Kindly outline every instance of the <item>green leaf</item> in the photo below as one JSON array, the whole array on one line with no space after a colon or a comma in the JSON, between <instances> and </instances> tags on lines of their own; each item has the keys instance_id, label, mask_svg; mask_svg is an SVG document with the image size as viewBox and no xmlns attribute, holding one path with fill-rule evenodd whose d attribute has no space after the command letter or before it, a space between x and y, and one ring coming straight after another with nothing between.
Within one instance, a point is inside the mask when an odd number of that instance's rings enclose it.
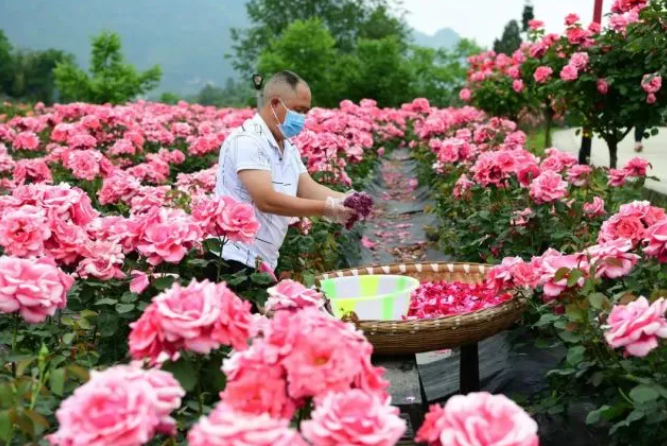
<instances>
[{"instance_id":1,"label":"green leaf","mask_svg":"<svg viewBox=\"0 0 667 446\"><path fill-rule=\"evenodd\" d=\"M5 410L0 412L0 440L3 440L3 442L9 442L12 431L12 418L11 414L12 410Z\"/></svg>"},{"instance_id":2,"label":"green leaf","mask_svg":"<svg viewBox=\"0 0 667 446\"><path fill-rule=\"evenodd\" d=\"M75 333L71 332L67 333L65 333L62 338L64 344L65 343L66 345L70 345L74 339L75 337Z\"/></svg>"},{"instance_id":3,"label":"green leaf","mask_svg":"<svg viewBox=\"0 0 667 446\"><path fill-rule=\"evenodd\" d=\"M126 303L131 303L137 301L139 297L139 295L135 293L131 292L125 292L121 297L121 302Z\"/></svg>"},{"instance_id":4,"label":"green leaf","mask_svg":"<svg viewBox=\"0 0 667 446\"><path fill-rule=\"evenodd\" d=\"M16 373L18 377L23 376L26 370L30 365L36 358L29 358L18 362L16 368Z\"/></svg>"},{"instance_id":5,"label":"green leaf","mask_svg":"<svg viewBox=\"0 0 667 446\"><path fill-rule=\"evenodd\" d=\"M208 252L211 252L217 254L221 251L222 244L221 244L220 240L216 239L208 239L204 241L203 245L204 249Z\"/></svg>"},{"instance_id":6,"label":"green leaf","mask_svg":"<svg viewBox=\"0 0 667 446\"><path fill-rule=\"evenodd\" d=\"M564 331L559 331L559 336L563 341L573 343L580 342L582 338L583 337L579 334L574 332Z\"/></svg>"},{"instance_id":7,"label":"green leaf","mask_svg":"<svg viewBox=\"0 0 667 446\"><path fill-rule=\"evenodd\" d=\"M268 274L262 273L253 273L250 277L252 282L258 285L267 285L271 284L273 280L272 279Z\"/></svg>"},{"instance_id":8,"label":"green leaf","mask_svg":"<svg viewBox=\"0 0 667 446\"><path fill-rule=\"evenodd\" d=\"M189 392L195 389L198 378L196 370L192 363L184 358L180 358L177 362L167 362L162 366L162 370L170 372L179 383L180 383L184 390Z\"/></svg>"},{"instance_id":9,"label":"green leaf","mask_svg":"<svg viewBox=\"0 0 667 446\"><path fill-rule=\"evenodd\" d=\"M55 369L50 372L49 379L50 388L51 392L58 396L63 396L64 391L65 375L65 368L58 368L60 369Z\"/></svg>"},{"instance_id":10,"label":"green leaf","mask_svg":"<svg viewBox=\"0 0 667 446\"><path fill-rule=\"evenodd\" d=\"M101 299L96 301L94 305L98 306L103 305L114 305L118 302L116 299L108 298L103 298Z\"/></svg>"},{"instance_id":11,"label":"green leaf","mask_svg":"<svg viewBox=\"0 0 667 446\"><path fill-rule=\"evenodd\" d=\"M560 268L560 269L556 271L554 278L555 281L560 281L566 278L570 272L570 268Z\"/></svg>"},{"instance_id":12,"label":"green leaf","mask_svg":"<svg viewBox=\"0 0 667 446\"><path fill-rule=\"evenodd\" d=\"M122 304L120 303L115 306L116 311L120 314L122 314L127 313L131 311L135 308L135 304Z\"/></svg>"},{"instance_id":13,"label":"green leaf","mask_svg":"<svg viewBox=\"0 0 667 446\"><path fill-rule=\"evenodd\" d=\"M571 347L568 351L567 356L567 361L570 365L575 366L583 361L586 349L582 346Z\"/></svg>"},{"instance_id":14,"label":"green leaf","mask_svg":"<svg viewBox=\"0 0 667 446\"><path fill-rule=\"evenodd\" d=\"M551 325L553 323L559 319L560 318L556 315L552 313L543 313L538 322L534 325L537 327L543 327Z\"/></svg>"},{"instance_id":15,"label":"green leaf","mask_svg":"<svg viewBox=\"0 0 667 446\"><path fill-rule=\"evenodd\" d=\"M656 400L659 396L658 392L653 386L641 384L632 389L629 394L630 398L634 401L641 404Z\"/></svg>"},{"instance_id":16,"label":"green leaf","mask_svg":"<svg viewBox=\"0 0 667 446\"><path fill-rule=\"evenodd\" d=\"M594 293L589 295L588 299L590 304L592 308L600 310L601 309L609 308L610 304L610 301L608 297L602 293Z\"/></svg>"},{"instance_id":17,"label":"green leaf","mask_svg":"<svg viewBox=\"0 0 667 446\"><path fill-rule=\"evenodd\" d=\"M594 411L590 412L587 416L586 420L586 424L589 425L595 424L599 422L603 413L610 409L610 406L606 405L604 405Z\"/></svg>"},{"instance_id":18,"label":"green leaf","mask_svg":"<svg viewBox=\"0 0 667 446\"><path fill-rule=\"evenodd\" d=\"M171 288L174 282L175 278L172 276L164 276L156 279L153 283L153 285L157 290L162 291Z\"/></svg>"},{"instance_id":19,"label":"green leaf","mask_svg":"<svg viewBox=\"0 0 667 446\"><path fill-rule=\"evenodd\" d=\"M576 285L581 278L582 278L584 274L581 270L577 269L573 269L569 274L567 283L568 287L572 287Z\"/></svg>"},{"instance_id":20,"label":"green leaf","mask_svg":"<svg viewBox=\"0 0 667 446\"><path fill-rule=\"evenodd\" d=\"M49 422L47 421L45 417L33 410L26 410L25 413L34 423L44 428L44 429L48 429L50 426Z\"/></svg>"},{"instance_id":21,"label":"green leaf","mask_svg":"<svg viewBox=\"0 0 667 446\"><path fill-rule=\"evenodd\" d=\"M89 371L82 367L77 365L70 365L66 367L67 372L72 374L78 378L83 382L87 382L89 378Z\"/></svg>"}]
</instances>

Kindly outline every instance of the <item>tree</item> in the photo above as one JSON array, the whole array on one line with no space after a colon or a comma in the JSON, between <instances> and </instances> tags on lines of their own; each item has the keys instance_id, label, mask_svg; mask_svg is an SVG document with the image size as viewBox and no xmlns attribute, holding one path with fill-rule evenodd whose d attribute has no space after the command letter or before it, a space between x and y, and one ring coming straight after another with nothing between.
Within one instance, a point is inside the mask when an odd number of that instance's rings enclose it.
<instances>
[{"instance_id":1,"label":"tree","mask_svg":"<svg viewBox=\"0 0 667 446\"><path fill-rule=\"evenodd\" d=\"M205 85L198 94L187 99L190 102L208 106L225 107L245 107L249 106L253 107L256 105L252 89L248 83L237 82L229 78L223 88L210 84Z\"/></svg>"},{"instance_id":2,"label":"tree","mask_svg":"<svg viewBox=\"0 0 667 446\"><path fill-rule=\"evenodd\" d=\"M319 19L312 19L305 21L297 20L289 26L278 40L275 41L259 55L258 70L267 77L277 72L288 69L297 73L309 83L313 96L314 103L324 106L334 106L339 92L333 91L329 84L329 70L336 62L335 40Z\"/></svg>"},{"instance_id":3,"label":"tree","mask_svg":"<svg viewBox=\"0 0 667 446\"><path fill-rule=\"evenodd\" d=\"M381 107L397 106L412 99L410 95L411 73L410 68L401 50L402 43L396 38L392 37L387 37L380 39L360 39L355 50L350 69L346 66L342 67L349 75L343 78L348 87L346 95L341 95L340 100L347 98L357 101L366 98L375 99Z\"/></svg>"},{"instance_id":4,"label":"tree","mask_svg":"<svg viewBox=\"0 0 667 446\"><path fill-rule=\"evenodd\" d=\"M122 53L122 46L120 37L117 33L109 32L104 32L92 39L92 52L90 74L86 73L70 61L59 63L54 71L57 85L64 101L83 101L95 103L104 103L121 104L149 91L157 86L161 77L161 69L157 65L141 73L137 71L135 67L126 61Z\"/></svg>"},{"instance_id":5,"label":"tree","mask_svg":"<svg viewBox=\"0 0 667 446\"><path fill-rule=\"evenodd\" d=\"M48 105L52 104L56 99L56 90L54 70L57 65L61 63L74 63L74 56L61 50L51 49L42 51L20 50L15 52L13 61L14 69L11 92L12 97L33 102L42 102Z\"/></svg>"},{"instance_id":6,"label":"tree","mask_svg":"<svg viewBox=\"0 0 667 446\"><path fill-rule=\"evenodd\" d=\"M429 99L431 105L441 107L451 106L457 102L458 92L465 83L468 67L464 64L467 57L480 52L481 48L473 41L462 39L454 50L450 51L443 48L439 49L426 48L416 46L412 48L408 61L408 66L411 71L411 78L410 92L411 97L424 97Z\"/></svg>"},{"instance_id":7,"label":"tree","mask_svg":"<svg viewBox=\"0 0 667 446\"><path fill-rule=\"evenodd\" d=\"M5 93L3 94L9 95L12 85L14 72L13 68L12 45L2 30L0 30L0 94Z\"/></svg>"},{"instance_id":8,"label":"tree","mask_svg":"<svg viewBox=\"0 0 667 446\"><path fill-rule=\"evenodd\" d=\"M524 4L524 9L522 15L522 32L527 33L530 27L530 22L535 18L534 11L534 7L530 1L527 1L525 5Z\"/></svg>"},{"instance_id":9,"label":"tree","mask_svg":"<svg viewBox=\"0 0 667 446\"><path fill-rule=\"evenodd\" d=\"M375 38L387 36L375 31L369 22L377 23L388 16L387 11L389 0L292 0L288 2L284 0L250 0L246 5L248 16L254 25L247 29L232 29L232 39L235 43L231 57L235 68L244 75L252 74L259 57L291 24L299 20L303 21L318 18L334 40L336 49L346 52L353 52L357 39L364 33L375 33ZM382 21L383 27L390 32L395 32L395 26L387 26L387 21ZM374 16L375 11L380 7L385 8Z\"/></svg>"},{"instance_id":10,"label":"tree","mask_svg":"<svg viewBox=\"0 0 667 446\"><path fill-rule=\"evenodd\" d=\"M518 22L515 20L511 20L506 26L503 32L503 34L500 40L495 39L493 48L496 53L503 53L511 56L516 50L520 48L522 42L521 33Z\"/></svg>"}]
</instances>

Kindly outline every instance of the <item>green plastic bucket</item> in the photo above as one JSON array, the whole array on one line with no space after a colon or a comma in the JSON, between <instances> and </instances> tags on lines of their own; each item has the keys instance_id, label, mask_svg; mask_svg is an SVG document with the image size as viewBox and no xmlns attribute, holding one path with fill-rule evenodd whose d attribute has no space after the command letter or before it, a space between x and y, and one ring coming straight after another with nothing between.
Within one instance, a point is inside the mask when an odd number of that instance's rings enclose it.
<instances>
[{"instance_id":1,"label":"green plastic bucket","mask_svg":"<svg viewBox=\"0 0 667 446\"><path fill-rule=\"evenodd\" d=\"M408 314L411 294L419 285L419 280L410 277L395 275L361 275L326 279L321 281L320 288L331 302L331 306L335 316L341 318L349 313L354 312L360 320L400 320Z\"/></svg>"}]
</instances>

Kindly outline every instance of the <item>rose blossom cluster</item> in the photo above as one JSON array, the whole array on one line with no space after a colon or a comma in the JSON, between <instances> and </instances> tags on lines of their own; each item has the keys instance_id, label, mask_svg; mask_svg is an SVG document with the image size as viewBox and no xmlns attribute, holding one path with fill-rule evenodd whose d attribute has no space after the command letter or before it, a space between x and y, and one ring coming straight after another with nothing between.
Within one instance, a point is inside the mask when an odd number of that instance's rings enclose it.
<instances>
[{"instance_id":1,"label":"rose blossom cluster","mask_svg":"<svg viewBox=\"0 0 667 446\"><path fill-rule=\"evenodd\" d=\"M300 283L292 280L283 280L275 286L267 290L269 295L268 299L265 306L265 311L272 312L283 310L287 310L294 311L312 307L317 308L323 308L325 303L324 296L316 290L311 288L307 288Z\"/></svg>"},{"instance_id":2,"label":"rose blossom cluster","mask_svg":"<svg viewBox=\"0 0 667 446\"><path fill-rule=\"evenodd\" d=\"M390 446L396 444L406 427L386 394L387 382L382 378L383 370L372 365L370 361L372 347L354 327L336 319L311 304L304 309L291 311L277 311L271 319L262 319L256 337L248 349L234 352L223 364L223 371L227 378L227 385L220 395L221 401L210 415L201 419L190 432L188 438L190 444L198 446L221 444L244 446L302 445L325 446L340 444L378 446ZM288 426L296 410L313 400L315 408L310 420L301 424L302 436ZM294 282L283 282L272 290L284 293L298 288Z\"/></svg>"},{"instance_id":3,"label":"rose blossom cluster","mask_svg":"<svg viewBox=\"0 0 667 446\"><path fill-rule=\"evenodd\" d=\"M650 304L645 297L641 297L626 305L615 305L607 320L605 328L605 339L611 348L623 348L626 356L645 357L659 345L658 340L667 338L667 320L665 316L667 309L667 301L661 298Z\"/></svg>"},{"instance_id":4,"label":"rose blossom cluster","mask_svg":"<svg viewBox=\"0 0 667 446\"><path fill-rule=\"evenodd\" d=\"M182 287L177 283L170 289L156 296L137 321L129 325L132 329L129 338L130 353L134 359L147 359L154 364L169 360L176 360L183 349L202 354L207 354L223 345L232 346L239 351L245 349L252 330L251 304L235 295L224 283L215 284L206 280L202 282L194 280L186 287Z\"/></svg>"},{"instance_id":5,"label":"rose blossom cluster","mask_svg":"<svg viewBox=\"0 0 667 446\"><path fill-rule=\"evenodd\" d=\"M516 403L502 395L492 395L488 393L472 393L467 395L458 395L451 397L443 407L434 404L426 415L424 423L417 433L416 441L432 446L539 446L538 424Z\"/></svg>"},{"instance_id":6,"label":"rose blossom cluster","mask_svg":"<svg viewBox=\"0 0 667 446\"><path fill-rule=\"evenodd\" d=\"M176 421L170 417L170 413L179 408L185 392L170 373L155 369L145 370L135 365L118 365L101 372L92 371L90 381L75 390L73 394L62 403L56 414L59 425L59 429L47 438L52 446L105 446L116 444L127 446L140 446L146 444L157 434L176 435Z\"/></svg>"},{"instance_id":7,"label":"rose blossom cluster","mask_svg":"<svg viewBox=\"0 0 667 446\"><path fill-rule=\"evenodd\" d=\"M29 323L37 323L44 322L48 316L53 316L56 310L64 308L67 302L67 294L74 283L74 278L60 270L52 259L47 257L36 259L25 259L6 256L0 256L0 313L19 313L24 320Z\"/></svg>"},{"instance_id":8,"label":"rose blossom cluster","mask_svg":"<svg viewBox=\"0 0 667 446\"><path fill-rule=\"evenodd\" d=\"M549 302L557 298L570 289L582 287L593 266L596 278L616 279L628 275L636 265L640 257L632 252L634 244L628 239L617 239L601 243L574 254L564 254L552 249L547 250L543 255L534 257L528 262L518 257L510 257L503 259L501 264L492 268L486 278L486 283L488 287L496 292L517 288L533 288L542 287L545 302ZM575 270L579 272L578 278L572 283L569 276ZM567 274L561 274L567 270Z\"/></svg>"}]
</instances>

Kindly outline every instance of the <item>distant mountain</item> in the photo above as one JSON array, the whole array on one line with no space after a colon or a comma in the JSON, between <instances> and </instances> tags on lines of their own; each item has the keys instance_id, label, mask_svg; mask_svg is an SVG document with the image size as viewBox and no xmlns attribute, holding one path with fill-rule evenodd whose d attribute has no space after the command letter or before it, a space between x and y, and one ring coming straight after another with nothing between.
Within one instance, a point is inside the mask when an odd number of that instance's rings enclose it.
<instances>
[{"instance_id":1,"label":"distant mountain","mask_svg":"<svg viewBox=\"0 0 667 446\"><path fill-rule=\"evenodd\" d=\"M208 82L224 86L225 79L235 75L231 63L223 57L231 48L230 28L247 26L248 22L245 10L245 2L240 0L13 0L0 0L0 29L4 30L15 47L36 49L57 48L73 53L80 65L87 66L90 56L90 38L104 30L114 30L122 36L124 53L140 70L159 63L164 74L158 91L172 91L184 94L197 91Z\"/></svg>"},{"instance_id":2,"label":"distant mountain","mask_svg":"<svg viewBox=\"0 0 667 446\"><path fill-rule=\"evenodd\" d=\"M433 35L426 34L417 30L413 30L412 36L415 44L421 46L435 48L439 48L443 47L449 49L453 48L462 39L455 31L450 28L442 28Z\"/></svg>"},{"instance_id":3,"label":"distant mountain","mask_svg":"<svg viewBox=\"0 0 667 446\"><path fill-rule=\"evenodd\" d=\"M157 92L170 91L186 95L199 91L208 82L222 87L228 78L236 76L231 64L224 56L231 51L230 28L243 28L249 25L244 0L0 0L0 25L15 47L30 49L60 48L75 55L78 64L87 68L90 56L90 38L104 30L117 31L123 39L123 50L128 59L140 69L145 69L155 64L162 66L163 76ZM460 36L446 27L432 36L414 30L414 42L422 46L450 48L458 42Z\"/></svg>"}]
</instances>

